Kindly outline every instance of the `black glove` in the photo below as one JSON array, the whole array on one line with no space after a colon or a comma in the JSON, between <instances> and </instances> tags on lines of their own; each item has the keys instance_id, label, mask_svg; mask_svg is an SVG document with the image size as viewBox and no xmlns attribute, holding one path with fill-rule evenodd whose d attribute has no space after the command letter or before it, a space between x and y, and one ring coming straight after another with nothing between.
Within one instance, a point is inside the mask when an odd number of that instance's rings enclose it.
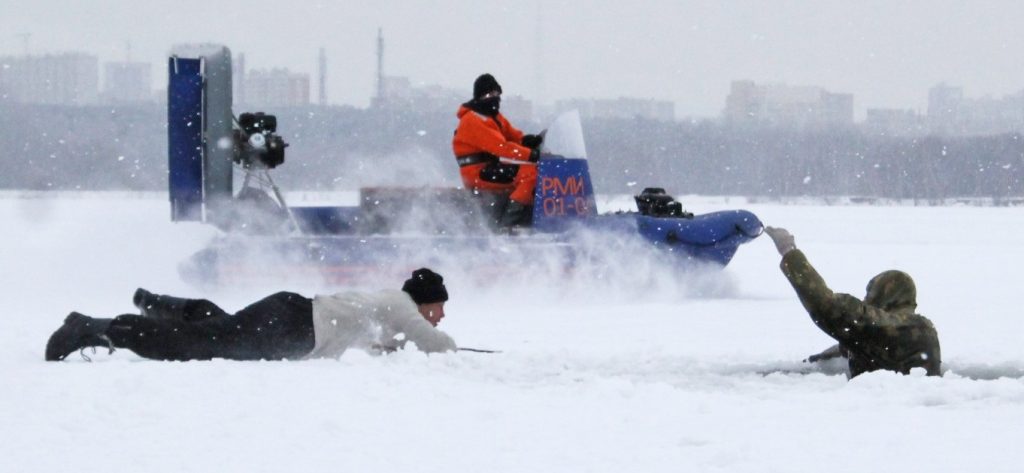
<instances>
[{"instance_id":1,"label":"black glove","mask_svg":"<svg viewBox=\"0 0 1024 473\"><path fill-rule=\"evenodd\" d=\"M523 146L533 149L539 149L543 142L543 137L540 135L528 134L523 136L521 142Z\"/></svg>"},{"instance_id":2,"label":"black glove","mask_svg":"<svg viewBox=\"0 0 1024 473\"><path fill-rule=\"evenodd\" d=\"M540 157L540 153L539 149L533 148L535 149L532 149L529 157L529 161L533 163L535 163L539 161Z\"/></svg>"}]
</instances>

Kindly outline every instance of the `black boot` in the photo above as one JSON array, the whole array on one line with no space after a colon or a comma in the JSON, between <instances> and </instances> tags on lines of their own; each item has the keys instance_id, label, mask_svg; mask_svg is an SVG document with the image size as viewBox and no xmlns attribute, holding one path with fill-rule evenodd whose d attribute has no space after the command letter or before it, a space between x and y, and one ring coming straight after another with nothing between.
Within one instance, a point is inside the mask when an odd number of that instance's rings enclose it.
<instances>
[{"instance_id":1,"label":"black boot","mask_svg":"<svg viewBox=\"0 0 1024 473\"><path fill-rule=\"evenodd\" d=\"M499 228L510 228L518 226L525 226L529 225L532 215L532 208L526 206L516 201L510 201L506 207L504 212L499 222Z\"/></svg>"},{"instance_id":2,"label":"black boot","mask_svg":"<svg viewBox=\"0 0 1024 473\"><path fill-rule=\"evenodd\" d=\"M190 299L152 293L142 288L138 288L133 297L133 303L139 310L142 316L175 320L198 321L213 316L227 315L223 310L208 300L202 299Z\"/></svg>"},{"instance_id":3,"label":"black boot","mask_svg":"<svg viewBox=\"0 0 1024 473\"><path fill-rule=\"evenodd\" d=\"M112 343L105 333L111 322L111 319L99 319L86 316L76 312L72 312L66 318L63 325L52 334L47 343L45 355L46 361L61 361L74 351L89 347L107 347L113 352Z\"/></svg>"}]
</instances>

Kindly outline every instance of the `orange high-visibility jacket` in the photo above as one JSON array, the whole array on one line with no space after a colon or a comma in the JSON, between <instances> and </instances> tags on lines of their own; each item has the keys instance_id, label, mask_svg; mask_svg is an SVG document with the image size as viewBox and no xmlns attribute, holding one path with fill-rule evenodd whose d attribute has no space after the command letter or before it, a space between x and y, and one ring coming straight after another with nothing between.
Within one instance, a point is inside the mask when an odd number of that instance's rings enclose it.
<instances>
[{"instance_id":1,"label":"orange high-visibility jacket","mask_svg":"<svg viewBox=\"0 0 1024 473\"><path fill-rule=\"evenodd\" d=\"M511 125L500 112L493 118L475 112L463 105L457 112L457 116L460 120L454 136L452 144L455 157L460 157L480 153L488 153L503 158L524 162L528 162L531 153L531 149L521 144L524 133ZM461 171L464 177L469 172L475 176L485 164L479 164L462 167Z\"/></svg>"}]
</instances>

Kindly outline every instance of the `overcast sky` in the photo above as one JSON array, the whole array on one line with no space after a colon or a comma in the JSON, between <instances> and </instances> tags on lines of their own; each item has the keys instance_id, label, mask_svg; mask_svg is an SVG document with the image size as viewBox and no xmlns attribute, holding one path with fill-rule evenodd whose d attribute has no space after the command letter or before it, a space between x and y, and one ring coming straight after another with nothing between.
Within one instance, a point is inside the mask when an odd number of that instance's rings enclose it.
<instances>
[{"instance_id":1,"label":"overcast sky","mask_svg":"<svg viewBox=\"0 0 1024 473\"><path fill-rule=\"evenodd\" d=\"M478 73L492 72L507 93L545 102L572 97L614 98L621 96L673 100L678 116L717 116L723 108L730 81L740 79L796 85L818 85L834 92L853 93L858 118L867 107L926 108L928 88L940 82L963 87L966 97L1001 96L1024 90L1024 1L678 1L456 0L406 1L122 0L0 0L0 55L23 54L25 32L31 54L82 50L98 55L101 61L123 60L130 41L132 59L154 63L154 87L164 87L166 55L174 43L219 42L246 56L249 68L283 67L311 74L315 101L317 50L324 46L328 57L328 94L330 103L366 106L374 89L376 28L383 28L386 43L385 74L407 76L416 84L438 84L468 91Z\"/></svg>"}]
</instances>

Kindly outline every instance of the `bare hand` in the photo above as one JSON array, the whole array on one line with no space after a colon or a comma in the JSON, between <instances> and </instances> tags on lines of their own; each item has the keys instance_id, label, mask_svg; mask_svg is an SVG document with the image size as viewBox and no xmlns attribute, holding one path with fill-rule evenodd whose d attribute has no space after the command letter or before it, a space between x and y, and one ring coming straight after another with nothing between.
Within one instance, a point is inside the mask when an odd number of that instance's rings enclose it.
<instances>
[{"instance_id":1,"label":"bare hand","mask_svg":"<svg viewBox=\"0 0 1024 473\"><path fill-rule=\"evenodd\" d=\"M795 240L793 236L790 232L783 228L767 226L764 231L773 241L779 254L783 256L790 251L796 249Z\"/></svg>"}]
</instances>

